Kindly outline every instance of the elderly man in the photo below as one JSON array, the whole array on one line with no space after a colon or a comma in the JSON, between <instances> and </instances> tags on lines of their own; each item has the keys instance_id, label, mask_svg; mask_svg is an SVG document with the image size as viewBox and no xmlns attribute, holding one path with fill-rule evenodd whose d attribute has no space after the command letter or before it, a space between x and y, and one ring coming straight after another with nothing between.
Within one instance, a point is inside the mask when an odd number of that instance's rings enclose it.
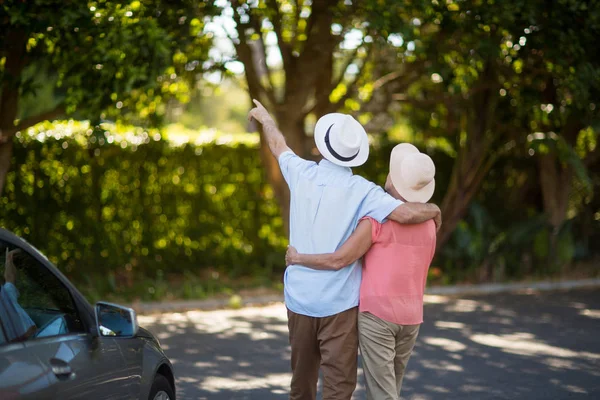
<instances>
[{"instance_id":1,"label":"elderly man","mask_svg":"<svg viewBox=\"0 0 600 400\"><path fill-rule=\"evenodd\" d=\"M436 233L433 221L407 226L391 221L382 224L370 218L364 218L352 236L333 254L298 254L294 247L289 247L286 257L287 264L299 264L322 270L337 270L365 255L361 287L358 325L360 346L367 385L367 400L399 400L404 373L423 320L423 297L429 267L436 249ZM435 187L435 166L428 156L419 152L415 146L405 143L395 147L391 154L390 171L386 184L386 191L402 201L425 202L431 198Z\"/></svg>"},{"instance_id":2,"label":"elderly man","mask_svg":"<svg viewBox=\"0 0 600 400\"><path fill-rule=\"evenodd\" d=\"M439 226L441 220L439 207L429 204L405 204L384 192L382 188L352 173L350 167L362 165L367 159L369 152L368 138L363 127L351 116L337 113L324 115L316 124L314 136L317 147L324 159L318 163L299 158L287 145L284 137L267 111L258 101L254 100L256 107L249 112L249 119L254 118L263 125L263 134L273 155L278 159L281 171L291 191L290 218L290 243L301 252L310 254L334 252L354 231L360 219L369 217L381 223L387 218L406 224L420 223L435 218ZM300 265L290 265L286 270L284 280L285 300L288 311L289 336L292 352L291 358L292 376L290 399L315 399L320 367L323 374L323 400L349 400L356 386L358 345L357 316L362 267L359 260L336 271L319 271Z\"/></svg>"}]
</instances>

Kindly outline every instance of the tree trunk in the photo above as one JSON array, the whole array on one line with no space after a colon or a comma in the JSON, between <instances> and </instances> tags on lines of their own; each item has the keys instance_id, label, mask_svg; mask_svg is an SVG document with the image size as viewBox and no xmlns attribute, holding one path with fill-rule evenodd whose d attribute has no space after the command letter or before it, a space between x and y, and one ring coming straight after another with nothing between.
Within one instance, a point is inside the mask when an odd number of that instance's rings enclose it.
<instances>
[{"instance_id":1,"label":"tree trunk","mask_svg":"<svg viewBox=\"0 0 600 400\"><path fill-rule=\"evenodd\" d=\"M567 218L567 212L570 194L572 187L573 169L569 164L563 165L560 161L555 151L552 150L548 153L538 155L539 178L542 196L544 211L547 217L551 227L548 246L547 262L551 269L558 267L560 262L558 259L556 250L558 246L558 241L560 230Z\"/></svg>"},{"instance_id":2,"label":"tree trunk","mask_svg":"<svg viewBox=\"0 0 600 400\"><path fill-rule=\"evenodd\" d=\"M537 157L539 173L539 181L541 189L544 211L550 224L548 264L552 266L557 266L559 261L556 252L560 230L567 219L567 214L574 177L574 167L565 160L561 160L559 148L560 143L556 142L555 146L550 146L549 151L545 153L538 152ZM565 123L560 129L561 137L564 141L564 145L574 147L576 143L579 132L585 127L579 115L572 113L568 117ZM552 84L552 91L547 99L554 102L556 90Z\"/></svg>"},{"instance_id":3,"label":"tree trunk","mask_svg":"<svg viewBox=\"0 0 600 400\"><path fill-rule=\"evenodd\" d=\"M0 95L0 196L2 194L7 174L10 168L13 146L13 138L15 131L14 121L16 120L17 116L19 97L19 90L21 75L25 65L25 59L26 43L27 37L24 31L16 30L11 30L7 35L6 42L6 48L3 49L6 55L4 71L4 76L1 85L2 91Z\"/></svg>"},{"instance_id":4,"label":"tree trunk","mask_svg":"<svg viewBox=\"0 0 600 400\"><path fill-rule=\"evenodd\" d=\"M544 210L552 227L556 230L560 228L565 221L567 216L567 211L573 173L570 165L560 166L556 153L552 152L546 154L542 154L538 156L538 161L540 184L542 194Z\"/></svg>"},{"instance_id":5,"label":"tree trunk","mask_svg":"<svg viewBox=\"0 0 600 400\"><path fill-rule=\"evenodd\" d=\"M462 157L472 157L469 163L458 160L453 169L450 185L444 197L441 208L443 219L443 225L438 233L437 242L437 251L448 241L458 224L464 217L471 202L479 189L484 178L492 164L491 159L485 160L486 156L484 153L468 154L468 151L461 149Z\"/></svg>"},{"instance_id":6,"label":"tree trunk","mask_svg":"<svg viewBox=\"0 0 600 400\"><path fill-rule=\"evenodd\" d=\"M10 168L13 146L12 140L7 141L9 142L4 143L0 143L0 196L2 195L4 186L5 186L6 180L7 175Z\"/></svg>"},{"instance_id":7,"label":"tree trunk","mask_svg":"<svg viewBox=\"0 0 600 400\"><path fill-rule=\"evenodd\" d=\"M266 141L261 138L260 143L260 151L262 163L265 169L267 180L272 187L278 204L280 208L281 212L284 229L286 236L289 231L290 194L289 189L280 170L278 162L272 154Z\"/></svg>"},{"instance_id":8,"label":"tree trunk","mask_svg":"<svg viewBox=\"0 0 600 400\"><path fill-rule=\"evenodd\" d=\"M494 114L497 98L495 94L495 88L490 88L473 96L470 106L466 106L469 111L463 116L460 129L467 133L466 138L461 139L461 132L458 133L457 142L458 152L457 159L454 165L448 189L444 197L441 208L444 223L438 233L437 244L437 251L446 243L460 221L465 215L471 202L479 190L484 179L496 159L496 155L491 151L493 134L490 129L494 121ZM482 78L482 82L494 82L493 72L488 64Z\"/></svg>"}]
</instances>

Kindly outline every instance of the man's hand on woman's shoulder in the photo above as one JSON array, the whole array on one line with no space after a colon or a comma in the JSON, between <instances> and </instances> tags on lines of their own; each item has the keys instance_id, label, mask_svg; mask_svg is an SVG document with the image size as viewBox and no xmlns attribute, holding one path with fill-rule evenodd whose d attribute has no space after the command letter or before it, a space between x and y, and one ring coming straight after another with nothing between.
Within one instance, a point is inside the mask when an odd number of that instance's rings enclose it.
<instances>
[{"instance_id":1,"label":"man's hand on woman's shoulder","mask_svg":"<svg viewBox=\"0 0 600 400\"><path fill-rule=\"evenodd\" d=\"M436 225L436 231L440 232L438 231L441 229L442 223L442 215L441 211L437 205L433 204L432 204L437 210L438 212L436 216L434 217L434 221Z\"/></svg>"},{"instance_id":2,"label":"man's hand on woman's shoulder","mask_svg":"<svg viewBox=\"0 0 600 400\"><path fill-rule=\"evenodd\" d=\"M436 205L432 203L411 203L407 202L400 205L388 216L388 218L402 224L418 224L433 219L436 225L437 232L439 230L442 224L442 218L440 208Z\"/></svg>"}]
</instances>

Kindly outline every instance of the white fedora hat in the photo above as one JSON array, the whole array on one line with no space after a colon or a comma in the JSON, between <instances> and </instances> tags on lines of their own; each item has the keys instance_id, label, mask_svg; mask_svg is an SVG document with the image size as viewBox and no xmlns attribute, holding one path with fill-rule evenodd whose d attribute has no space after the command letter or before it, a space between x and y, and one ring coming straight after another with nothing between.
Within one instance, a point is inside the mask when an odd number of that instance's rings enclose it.
<instances>
[{"instance_id":1,"label":"white fedora hat","mask_svg":"<svg viewBox=\"0 0 600 400\"><path fill-rule=\"evenodd\" d=\"M318 120L315 128L314 137L316 145L323 157L333 163L341 166L352 167L359 166L365 163L368 158L369 152L369 146L368 137L366 132L362 125L351 116L339 113L332 113L325 115Z\"/></svg>"},{"instance_id":2,"label":"white fedora hat","mask_svg":"<svg viewBox=\"0 0 600 400\"><path fill-rule=\"evenodd\" d=\"M432 160L428 155L419 152L417 148L411 144L403 143L394 147L391 154L390 163L390 177L393 185L400 195L409 202L414 202L425 203L431 199L435 189L435 166Z\"/></svg>"}]
</instances>

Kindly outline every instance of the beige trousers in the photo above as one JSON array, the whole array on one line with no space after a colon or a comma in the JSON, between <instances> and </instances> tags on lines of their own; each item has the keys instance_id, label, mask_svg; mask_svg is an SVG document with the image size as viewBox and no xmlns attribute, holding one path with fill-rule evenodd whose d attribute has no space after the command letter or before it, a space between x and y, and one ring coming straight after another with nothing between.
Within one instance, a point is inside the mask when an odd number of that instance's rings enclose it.
<instances>
[{"instance_id":1,"label":"beige trousers","mask_svg":"<svg viewBox=\"0 0 600 400\"><path fill-rule=\"evenodd\" d=\"M367 400L399 400L403 378L407 364L412 352L421 325L398 325L383 320L367 312L360 312L358 318L359 340L361 353L363 358L363 369L366 381Z\"/></svg>"}]
</instances>

